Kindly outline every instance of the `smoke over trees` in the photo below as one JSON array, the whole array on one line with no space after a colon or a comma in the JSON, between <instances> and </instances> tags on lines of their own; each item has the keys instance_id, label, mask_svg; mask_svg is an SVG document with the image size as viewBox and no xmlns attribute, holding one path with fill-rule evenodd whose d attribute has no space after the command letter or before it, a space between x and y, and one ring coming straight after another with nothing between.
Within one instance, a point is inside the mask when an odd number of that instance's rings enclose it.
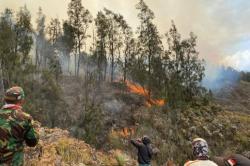
<instances>
[{"instance_id":1,"label":"smoke over trees","mask_svg":"<svg viewBox=\"0 0 250 166\"><path fill-rule=\"evenodd\" d=\"M29 54L35 39L35 50L34 65L37 70L46 69L51 70L57 81L62 73L60 55L67 60L67 73L71 73L71 55L74 55L74 72L75 76L80 77L84 75L80 70L85 70L87 64L91 63L92 72L96 73L96 79L100 82L113 82L122 78L122 81L131 80L148 89L149 93L149 97L165 98L173 107L178 102L189 102L195 97L200 95L203 89L200 84L204 75L204 62L199 59L196 49L196 43L197 37L191 32L189 39L181 39L174 22L165 35L167 41L166 48L163 48L162 37L153 21L155 17L153 12L143 0L140 0L136 7L140 24L134 33L122 15L116 13L106 8L102 11L97 12L97 17L93 18L88 9L85 9L80 0L71 0L68 6L68 20L64 20L62 23L56 18L51 20L46 27L45 20L46 18L40 7L38 11L36 30L32 29L30 21L31 17L26 7L21 8L17 15L15 23L13 21L12 11L8 9L1 15L1 36L4 42L1 46L1 73L6 80L1 80L10 83L17 79L19 70L12 71L14 67L25 69L25 64L30 64ZM87 43L90 36L93 40L91 53L87 54L86 46L91 44ZM90 25L93 22L94 27L92 36L89 33ZM11 62L8 58L12 58Z\"/></svg>"},{"instance_id":2,"label":"smoke over trees","mask_svg":"<svg viewBox=\"0 0 250 166\"><path fill-rule=\"evenodd\" d=\"M169 28L165 30L165 34L161 34L155 21L155 14L143 0L138 0L135 6L137 12L138 26L134 30L124 16L107 8L102 9L95 15L84 7L84 0L70 0L67 13L68 17L64 20L46 17L41 7L39 8L36 16L32 16L26 6L15 12L10 9L6 9L0 13L0 96L8 88L14 85L22 86L26 94L26 102L23 109L31 114L33 118L48 127L59 127L68 130L75 137L82 139L98 148L105 150L116 149L123 149L130 152L127 140L131 137L135 137L149 134L156 146L160 147L161 154L156 157L157 165L161 165L169 159L181 160L188 157L190 153L186 151L180 155L180 146L187 148L191 139L194 135L206 136L211 142L216 137L221 145L229 145L236 142L247 146L247 135L237 138L249 128L244 128L237 134L229 132L239 125L238 120L242 116L223 110L212 102L212 91L208 91L202 85L205 73L205 61L199 58L199 53L196 47L198 38L192 31L187 38L183 38L174 22ZM250 74L246 72L239 73L231 68L223 68L220 73L221 77L210 84L228 82L228 78L238 79L250 82ZM233 123L224 118L224 113L228 114ZM36 18L35 25L30 24L32 17ZM244 118L243 127L249 120ZM221 147L215 147L220 153ZM193 115L198 116L194 122ZM213 132L215 127L220 130ZM224 123L219 121L225 119ZM236 120L233 115L237 115Z\"/></svg>"},{"instance_id":3,"label":"smoke over trees","mask_svg":"<svg viewBox=\"0 0 250 166\"><path fill-rule=\"evenodd\" d=\"M96 97L103 86L110 85L114 85L117 81L124 85L129 81L138 84L143 88L147 89L149 102L151 98L162 98L166 100L168 105L172 107L177 107L184 103L190 102L198 97L203 97L204 93L204 88L200 85L204 74L204 63L199 58L195 47L197 38L193 33L190 33L190 37L186 39L182 39L174 23L166 33L165 38L167 42L164 49L163 37L159 32L157 26L154 22L155 17L153 12L143 0L140 0L136 7L138 13L139 27L134 31L123 16L106 8L98 12L96 16L92 16L88 9L84 8L81 0L71 0L68 7L68 19L63 21L56 18L51 18L46 25L46 17L41 8L38 9L35 28L32 28L31 20L31 16L28 10L25 6L21 8L15 16L11 9L6 9L0 16L0 87L2 92L11 86L17 84L24 87L25 91L29 94L26 105L28 112L41 122L52 127L58 126L62 127L77 126L76 128L86 127L83 132L76 129L78 137L83 135L88 140L96 140L95 136L99 134L102 135L105 130L96 130L96 133L90 133L93 126L98 125L98 129L105 127L100 117L104 116L100 105L96 101ZM83 95L76 100L82 104L73 115L67 107L67 99L63 99L62 85L67 86L61 81L69 79L72 82L81 80L81 88L77 91ZM86 49L91 46L90 50ZM84 119L83 123L80 119Z\"/></svg>"}]
</instances>

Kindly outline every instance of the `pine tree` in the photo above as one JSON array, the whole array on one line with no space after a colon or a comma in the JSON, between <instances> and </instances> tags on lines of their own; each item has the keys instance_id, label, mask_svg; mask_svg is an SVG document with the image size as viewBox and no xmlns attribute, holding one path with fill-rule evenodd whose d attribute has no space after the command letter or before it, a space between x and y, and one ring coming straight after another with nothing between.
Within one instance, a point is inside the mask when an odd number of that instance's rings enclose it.
<instances>
[{"instance_id":1,"label":"pine tree","mask_svg":"<svg viewBox=\"0 0 250 166\"><path fill-rule=\"evenodd\" d=\"M31 22L31 15L26 6L23 7L22 6L17 14L16 22L15 26L16 40L15 54L20 53L21 55L21 63L23 64L27 61L29 57L28 56L30 51L33 44L33 40L32 35L33 34Z\"/></svg>"},{"instance_id":2,"label":"pine tree","mask_svg":"<svg viewBox=\"0 0 250 166\"><path fill-rule=\"evenodd\" d=\"M45 54L45 41L46 43L45 34L45 22L46 18L42 11L42 9L40 6L37 15L38 13L38 18L36 20L37 27L36 28L36 47L35 60L35 64L38 69L40 69L40 68L43 63L43 67L47 66L46 65L46 61L47 57Z\"/></svg>"},{"instance_id":3,"label":"pine tree","mask_svg":"<svg viewBox=\"0 0 250 166\"><path fill-rule=\"evenodd\" d=\"M122 69L123 73L123 81L126 82L128 74L129 74L129 68L132 64L132 57L134 53L135 55L135 41L133 37L133 34L132 29L127 23L124 19L123 17L119 17L118 21L122 32L123 37L122 40L124 41L123 46L123 60L121 60L120 65Z\"/></svg>"},{"instance_id":4,"label":"pine tree","mask_svg":"<svg viewBox=\"0 0 250 166\"><path fill-rule=\"evenodd\" d=\"M198 59L198 53L195 48L196 44L196 37L192 32L189 39L183 40L182 41L181 36L178 32L176 27L172 21L172 25L168 33L166 33L168 47L165 54L164 60L164 64L166 72L165 82L167 82L166 93L169 103L173 106L177 106L179 103L192 101L194 96L199 96L201 90L203 90L200 84L204 75L204 69L205 71L203 60Z\"/></svg>"},{"instance_id":5,"label":"pine tree","mask_svg":"<svg viewBox=\"0 0 250 166\"><path fill-rule=\"evenodd\" d=\"M62 33L61 24L58 18L52 19L54 18L52 18L47 28L47 32L49 37L49 42L53 45L51 46L57 47L59 46L56 46L59 41L60 36L61 38Z\"/></svg>"},{"instance_id":6,"label":"pine tree","mask_svg":"<svg viewBox=\"0 0 250 166\"><path fill-rule=\"evenodd\" d=\"M13 20L13 14L12 10L8 9L4 9L6 10L1 14L0 21L0 54L1 62L0 60L1 66L1 84L3 92L6 86L7 88L11 82L12 78L12 73L13 71L11 70L16 62L16 56L14 55L15 41L15 36Z\"/></svg>"},{"instance_id":7,"label":"pine tree","mask_svg":"<svg viewBox=\"0 0 250 166\"><path fill-rule=\"evenodd\" d=\"M71 2L69 4L68 9L69 23L74 29L74 37L75 43L74 41L75 57L75 75L79 75L80 62L81 58L81 50L86 41L87 37L90 37L87 35L87 31L89 27L89 25L92 21L92 17L89 11L82 6L81 0L71 0ZM77 53L78 55L78 61L77 58Z\"/></svg>"},{"instance_id":8,"label":"pine tree","mask_svg":"<svg viewBox=\"0 0 250 166\"><path fill-rule=\"evenodd\" d=\"M112 83L114 79L115 58L116 60L117 54L116 56L117 52L120 42L119 44L119 36L118 38L119 32L119 25L115 17L117 17L117 14L105 8L104 10L106 17L108 26L107 27L107 34L108 32L107 39L107 45L109 53L110 58L110 62L111 68L110 66L111 73L110 71L111 81Z\"/></svg>"},{"instance_id":9,"label":"pine tree","mask_svg":"<svg viewBox=\"0 0 250 166\"><path fill-rule=\"evenodd\" d=\"M49 69L54 75L57 82L58 82L59 77L62 72L61 67L61 65L59 60L59 56L58 49L59 51L60 40L62 36L61 28L60 23L60 22L57 18L55 19L51 19L49 26L47 27L47 31L49 38L48 40L49 44L48 48L50 51L48 52L49 56Z\"/></svg>"},{"instance_id":10,"label":"pine tree","mask_svg":"<svg viewBox=\"0 0 250 166\"><path fill-rule=\"evenodd\" d=\"M96 30L97 32L96 49L94 53L93 57L95 60L96 65L97 64L98 81L106 80L107 68L108 63L107 58L107 42L108 26L110 26L106 23L108 22L106 17L102 11L99 11L95 20Z\"/></svg>"},{"instance_id":11,"label":"pine tree","mask_svg":"<svg viewBox=\"0 0 250 166\"><path fill-rule=\"evenodd\" d=\"M63 34L60 40L61 41L61 45L59 46L61 46L60 50L62 51L64 56L66 56L68 62L67 66L68 64L68 71L70 74L70 55L72 52L74 48L74 41L75 43L74 38L74 29L67 21L63 23Z\"/></svg>"},{"instance_id":12,"label":"pine tree","mask_svg":"<svg viewBox=\"0 0 250 166\"><path fill-rule=\"evenodd\" d=\"M141 79L140 80L143 85L145 84L148 88L149 92L149 98L151 94L151 92L152 88L153 90L154 84L155 76L157 76L154 66L156 67L158 66L152 64L158 61L154 60L157 58L161 58L161 56L163 48L161 39L158 31L156 26L153 22L154 16L154 14L145 3L143 0L140 0L136 7L139 11L138 17L140 21L140 27L139 25L138 30L139 58L140 66L144 66L145 65L146 66L141 68L144 69L140 72L145 72L147 73L146 78L145 80Z\"/></svg>"}]
</instances>

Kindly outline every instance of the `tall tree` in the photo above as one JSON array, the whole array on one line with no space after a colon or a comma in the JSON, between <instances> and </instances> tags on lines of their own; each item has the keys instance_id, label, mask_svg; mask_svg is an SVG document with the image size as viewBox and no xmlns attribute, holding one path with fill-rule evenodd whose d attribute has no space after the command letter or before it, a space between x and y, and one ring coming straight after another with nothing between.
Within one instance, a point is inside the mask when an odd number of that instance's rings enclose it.
<instances>
[{"instance_id":1,"label":"tall tree","mask_svg":"<svg viewBox=\"0 0 250 166\"><path fill-rule=\"evenodd\" d=\"M122 16L113 12L112 11L105 8L104 11L108 22L107 22L109 26L108 25L107 34L108 32L107 39L107 46L109 51L110 61L110 72L111 82L115 81L114 80L115 63L116 63L115 61L120 53L120 50L122 46L123 42L121 39L121 29L120 22L122 18Z\"/></svg>"},{"instance_id":2,"label":"tall tree","mask_svg":"<svg viewBox=\"0 0 250 166\"><path fill-rule=\"evenodd\" d=\"M69 2L68 11L69 21L70 25L74 28L74 32L75 42L74 41L75 47L75 74L78 75L79 75L80 62L81 58L80 59L81 53L81 49L84 44L85 44L87 37L90 37L87 35L87 31L89 27L89 25L92 21L92 17L89 11L82 6L81 0L71 0L70 4ZM77 58L77 53L78 55L78 61Z\"/></svg>"},{"instance_id":3,"label":"tall tree","mask_svg":"<svg viewBox=\"0 0 250 166\"><path fill-rule=\"evenodd\" d=\"M21 61L23 64L28 60L27 58L33 44L33 40L32 36L33 30L32 32L31 15L26 6L23 7L22 6L17 14L17 15L15 27L16 37L16 44L15 53L19 52L20 53L22 57Z\"/></svg>"},{"instance_id":4,"label":"tall tree","mask_svg":"<svg viewBox=\"0 0 250 166\"><path fill-rule=\"evenodd\" d=\"M1 45L0 47L2 74L4 79L7 86L14 83L22 83L23 80L28 77L30 70L31 66L31 61L29 55L33 43L32 34L31 21L30 23L31 18L30 14L25 6L21 7L17 14L15 20L13 17L12 11L8 9L2 14L0 22L0 41Z\"/></svg>"},{"instance_id":5,"label":"tall tree","mask_svg":"<svg viewBox=\"0 0 250 166\"><path fill-rule=\"evenodd\" d=\"M46 18L42 11L42 9L43 8L39 7L37 15L38 15L38 18L36 20L37 27L36 28L36 43L35 64L38 69L39 69L43 61L43 66L45 66L46 62L46 58L47 58L45 54L45 41L46 43L45 34L45 22Z\"/></svg>"},{"instance_id":6,"label":"tall tree","mask_svg":"<svg viewBox=\"0 0 250 166\"><path fill-rule=\"evenodd\" d=\"M147 77L146 82L142 82L142 84L146 84L148 88L149 92L149 96L151 95L151 91L154 85L153 84L154 80L154 76L156 76L154 73L154 66L156 67L158 66L152 64L157 61L153 60L156 58L161 58L161 56L163 48L161 39L159 33L155 24L153 23L154 15L153 11L149 8L143 0L140 0L136 7L139 11L138 17L140 21L140 25L138 28L138 37L139 51L140 61L146 66L145 68L147 73Z\"/></svg>"},{"instance_id":7,"label":"tall tree","mask_svg":"<svg viewBox=\"0 0 250 166\"><path fill-rule=\"evenodd\" d=\"M9 84L11 80L11 73L12 75L11 69L14 64L16 61L16 59L14 55L15 41L15 36L13 20L13 14L12 10L8 9L4 9L6 10L1 14L0 21L0 56L1 62L0 60L1 68L1 86L3 93L6 86L9 86Z\"/></svg>"},{"instance_id":8,"label":"tall tree","mask_svg":"<svg viewBox=\"0 0 250 166\"><path fill-rule=\"evenodd\" d=\"M61 38L62 33L61 24L58 18L52 18L47 28L47 32L49 37L49 41L55 48L56 46L56 45L59 41L60 36Z\"/></svg>"},{"instance_id":9,"label":"tall tree","mask_svg":"<svg viewBox=\"0 0 250 166\"><path fill-rule=\"evenodd\" d=\"M74 36L74 27L72 27L66 20L63 24L63 32L60 42L61 40L61 49L64 55L66 56L68 64L66 65L68 65L67 69L70 74L70 55L72 52L74 48L74 41L75 43Z\"/></svg>"},{"instance_id":10,"label":"tall tree","mask_svg":"<svg viewBox=\"0 0 250 166\"><path fill-rule=\"evenodd\" d=\"M54 75L57 82L58 82L59 77L62 72L61 69L61 65L59 60L59 56L58 52L60 48L60 40L62 37L62 32L60 22L57 18L54 19L52 18L48 27L47 28L48 37L49 45L49 49L50 51L48 52L49 56L49 69Z\"/></svg>"},{"instance_id":11,"label":"tall tree","mask_svg":"<svg viewBox=\"0 0 250 166\"><path fill-rule=\"evenodd\" d=\"M168 80L167 88L167 93L168 99L170 104L174 106L178 105L178 101L181 102L186 102L190 101L201 92L202 88L200 84L204 75L204 65L203 60L198 59L198 53L195 48L196 44L196 36L192 33L190 34L190 38L183 40L182 41L181 36L178 32L176 27L172 21L172 25L168 33L166 33L168 47L166 51L164 59L164 63L166 67L166 77Z\"/></svg>"},{"instance_id":12,"label":"tall tree","mask_svg":"<svg viewBox=\"0 0 250 166\"><path fill-rule=\"evenodd\" d=\"M135 53L135 41L133 37L133 34L132 29L128 24L124 18L120 15L115 15L114 19L116 20L119 25L119 36L121 37L118 37L118 49L119 51L121 47L122 48L122 52L123 60L119 55L119 63L122 69L123 75L123 81L126 82L127 77L129 70L129 65L130 67L132 63L132 57Z\"/></svg>"},{"instance_id":13,"label":"tall tree","mask_svg":"<svg viewBox=\"0 0 250 166\"><path fill-rule=\"evenodd\" d=\"M94 58L97 65L98 79L99 81L106 80L107 66L108 62L107 61L107 36L108 32L107 31L109 26L108 23L107 19L105 15L102 11L99 11L95 20L96 30L97 32L96 49L94 53Z\"/></svg>"}]
</instances>

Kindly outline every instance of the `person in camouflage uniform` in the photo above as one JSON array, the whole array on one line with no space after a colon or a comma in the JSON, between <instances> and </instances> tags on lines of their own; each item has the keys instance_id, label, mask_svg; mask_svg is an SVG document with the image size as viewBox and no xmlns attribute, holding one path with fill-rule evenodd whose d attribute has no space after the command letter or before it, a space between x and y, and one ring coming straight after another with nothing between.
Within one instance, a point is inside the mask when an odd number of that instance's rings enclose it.
<instances>
[{"instance_id":1,"label":"person in camouflage uniform","mask_svg":"<svg viewBox=\"0 0 250 166\"><path fill-rule=\"evenodd\" d=\"M10 165L11 166L22 166L24 161L24 152L23 154L24 146L24 141L27 146L34 147L38 142L38 134L34 129L32 123L32 118L29 114L25 113L22 109L22 105L24 102L24 97L25 97L23 89L20 87L12 87L6 91L4 98L5 104L0 111L0 166Z\"/></svg>"}]
</instances>

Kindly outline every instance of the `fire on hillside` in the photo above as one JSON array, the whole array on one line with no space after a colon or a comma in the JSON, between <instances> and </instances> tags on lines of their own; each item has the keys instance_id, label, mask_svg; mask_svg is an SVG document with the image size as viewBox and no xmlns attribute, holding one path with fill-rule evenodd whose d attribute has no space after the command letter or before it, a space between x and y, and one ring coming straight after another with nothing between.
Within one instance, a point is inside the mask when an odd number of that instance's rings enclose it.
<instances>
[{"instance_id":1,"label":"fire on hillside","mask_svg":"<svg viewBox=\"0 0 250 166\"><path fill-rule=\"evenodd\" d=\"M156 106L163 106L165 103L164 99L154 99L150 97L149 92L148 90L137 84L130 81L126 81L126 84L130 92L133 93L140 95L145 97L147 101L145 104L147 107Z\"/></svg>"}]
</instances>

